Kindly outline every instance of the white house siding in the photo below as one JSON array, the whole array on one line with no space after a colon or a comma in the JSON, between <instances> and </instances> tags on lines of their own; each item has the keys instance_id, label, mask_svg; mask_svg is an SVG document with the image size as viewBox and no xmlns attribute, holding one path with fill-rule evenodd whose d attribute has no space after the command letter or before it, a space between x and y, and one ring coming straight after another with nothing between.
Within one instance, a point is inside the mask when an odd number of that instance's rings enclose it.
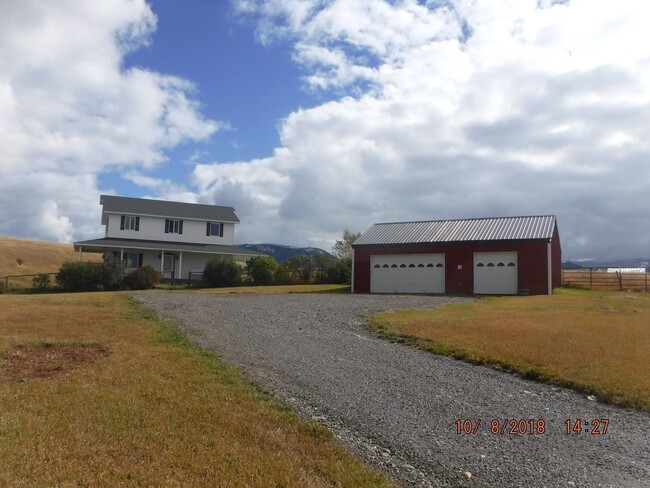
<instances>
[{"instance_id":1,"label":"white house siding","mask_svg":"<svg viewBox=\"0 0 650 488\"><path fill-rule=\"evenodd\" d=\"M194 273L201 273L208 261L216 255L214 254L185 252L173 251L165 251L164 256L175 255L175 279L189 279L189 275L190 271ZM159 251L129 249L125 249L123 254L132 253L143 253L143 266L150 266L157 271L162 271L162 265L163 253ZM249 259L251 256L232 256L235 260L242 263ZM163 275L167 280L170 276L168 272ZM136 268L127 268L127 272L133 271ZM118 250L113 250L109 252L121 252Z\"/></svg>"},{"instance_id":2,"label":"white house siding","mask_svg":"<svg viewBox=\"0 0 650 488\"><path fill-rule=\"evenodd\" d=\"M165 233L165 217L158 217L140 216L139 227L139 231L131 230L120 230L121 218L121 214L109 214L106 237L111 238L121 238L145 240L159 240L171 242L188 242L200 244L207 244L230 245L234 245L234 223L224 223L224 228L223 237L215 236L206 236L206 227L207 221L203 220L193 220L183 219L183 234L169 233Z\"/></svg>"}]
</instances>

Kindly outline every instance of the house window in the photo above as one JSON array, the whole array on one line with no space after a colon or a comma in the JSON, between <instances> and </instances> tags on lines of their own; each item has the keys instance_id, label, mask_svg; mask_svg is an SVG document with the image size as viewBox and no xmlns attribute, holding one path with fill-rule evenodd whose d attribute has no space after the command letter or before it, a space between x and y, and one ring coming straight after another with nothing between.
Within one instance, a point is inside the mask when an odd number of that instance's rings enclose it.
<instances>
[{"instance_id":1,"label":"house window","mask_svg":"<svg viewBox=\"0 0 650 488\"><path fill-rule=\"evenodd\" d=\"M123 258L124 256L124 261L125 267L130 269L137 268L142 268L143 253L124 253Z\"/></svg>"},{"instance_id":2,"label":"house window","mask_svg":"<svg viewBox=\"0 0 650 488\"><path fill-rule=\"evenodd\" d=\"M223 237L223 223L214 223L208 222L206 226L206 236L216 236Z\"/></svg>"},{"instance_id":3,"label":"house window","mask_svg":"<svg viewBox=\"0 0 650 488\"><path fill-rule=\"evenodd\" d=\"M136 216L122 215L120 222L120 230L130 230L139 231L140 216Z\"/></svg>"},{"instance_id":4,"label":"house window","mask_svg":"<svg viewBox=\"0 0 650 488\"><path fill-rule=\"evenodd\" d=\"M165 219L165 233L170 233L183 234L183 221L175 219Z\"/></svg>"}]
</instances>

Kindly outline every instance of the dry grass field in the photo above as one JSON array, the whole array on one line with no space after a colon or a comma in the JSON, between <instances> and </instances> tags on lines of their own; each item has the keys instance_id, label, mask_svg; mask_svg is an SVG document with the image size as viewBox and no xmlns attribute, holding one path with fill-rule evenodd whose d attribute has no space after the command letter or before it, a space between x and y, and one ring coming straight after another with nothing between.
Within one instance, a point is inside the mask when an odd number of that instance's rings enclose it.
<instances>
[{"instance_id":1,"label":"dry grass field","mask_svg":"<svg viewBox=\"0 0 650 488\"><path fill-rule=\"evenodd\" d=\"M332 441L331 433L319 425L303 422L214 356L188 344L178 331L129 301L125 293L41 295L0 295L0 486L273 486L336 487L390 486L386 479L367 467Z\"/></svg>"},{"instance_id":2,"label":"dry grass field","mask_svg":"<svg viewBox=\"0 0 650 488\"><path fill-rule=\"evenodd\" d=\"M0 237L0 277L11 275L26 275L40 273L53 273L58 271L64 262L78 259L72 244L65 244L18 239L6 237ZM102 256L98 254L84 253L84 261L100 261ZM31 277L26 282L21 284L29 286L31 282ZM13 280L17 283L21 280Z\"/></svg>"},{"instance_id":3,"label":"dry grass field","mask_svg":"<svg viewBox=\"0 0 650 488\"><path fill-rule=\"evenodd\" d=\"M439 353L516 372L526 377L549 381L597 394L604 400L650 410L650 295L644 293L604 292L561 289L551 296L509 297L491 297L468 303L452 304L433 310L387 312L377 315L371 320L371 328L388 337Z\"/></svg>"}]
</instances>

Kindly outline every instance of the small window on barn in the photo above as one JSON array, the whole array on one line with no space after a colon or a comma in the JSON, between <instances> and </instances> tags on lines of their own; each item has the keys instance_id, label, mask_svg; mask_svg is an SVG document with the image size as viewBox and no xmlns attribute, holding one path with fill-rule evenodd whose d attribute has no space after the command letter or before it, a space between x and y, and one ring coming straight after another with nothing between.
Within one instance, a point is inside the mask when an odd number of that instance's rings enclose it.
<instances>
[{"instance_id":1,"label":"small window on barn","mask_svg":"<svg viewBox=\"0 0 650 488\"><path fill-rule=\"evenodd\" d=\"M391 265L391 268L397 268L397 266L398 265L395 264Z\"/></svg>"},{"instance_id":2,"label":"small window on barn","mask_svg":"<svg viewBox=\"0 0 650 488\"><path fill-rule=\"evenodd\" d=\"M442 268L443 266L443 264L441 263L439 263L435 266L438 268Z\"/></svg>"},{"instance_id":3,"label":"small window on barn","mask_svg":"<svg viewBox=\"0 0 650 488\"><path fill-rule=\"evenodd\" d=\"M389 265L385 264L384 263L383 268L389 268Z\"/></svg>"},{"instance_id":4,"label":"small window on barn","mask_svg":"<svg viewBox=\"0 0 650 488\"><path fill-rule=\"evenodd\" d=\"M377 264L373 267L375 268L379 268L382 267L378 264Z\"/></svg>"},{"instance_id":5,"label":"small window on barn","mask_svg":"<svg viewBox=\"0 0 650 488\"><path fill-rule=\"evenodd\" d=\"M419 265L418 263L418 268L423 268L424 266L424 264L420 263Z\"/></svg>"},{"instance_id":6,"label":"small window on barn","mask_svg":"<svg viewBox=\"0 0 650 488\"><path fill-rule=\"evenodd\" d=\"M431 268L435 266L431 263L428 263L427 266L427 268Z\"/></svg>"},{"instance_id":7,"label":"small window on barn","mask_svg":"<svg viewBox=\"0 0 650 488\"><path fill-rule=\"evenodd\" d=\"M477 267L484 267L485 265L481 262L480 261L477 265Z\"/></svg>"},{"instance_id":8,"label":"small window on barn","mask_svg":"<svg viewBox=\"0 0 650 488\"><path fill-rule=\"evenodd\" d=\"M407 267L411 268L415 268L415 264L409 264L409 266Z\"/></svg>"},{"instance_id":9,"label":"small window on barn","mask_svg":"<svg viewBox=\"0 0 650 488\"><path fill-rule=\"evenodd\" d=\"M508 267L514 267L516 266L514 262L509 262L508 265Z\"/></svg>"},{"instance_id":10,"label":"small window on barn","mask_svg":"<svg viewBox=\"0 0 650 488\"><path fill-rule=\"evenodd\" d=\"M501 262L499 262L497 266L498 267L505 267L505 264Z\"/></svg>"},{"instance_id":11,"label":"small window on barn","mask_svg":"<svg viewBox=\"0 0 650 488\"><path fill-rule=\"evenodd\" d=\"M494 267L494 263L489 263L488 262L487 267Z\"/></svg>"}]
</instances>

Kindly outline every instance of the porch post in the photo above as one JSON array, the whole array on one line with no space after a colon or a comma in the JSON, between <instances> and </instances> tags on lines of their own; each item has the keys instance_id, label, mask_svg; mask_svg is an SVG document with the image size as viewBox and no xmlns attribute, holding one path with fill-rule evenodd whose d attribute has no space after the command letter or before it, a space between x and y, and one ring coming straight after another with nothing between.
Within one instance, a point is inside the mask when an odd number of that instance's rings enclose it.
<instances>
[{"instance_id":1,"label":"porch post","mask_svg":"<svg viewBox=\"0 0 650 488\"><path fill-rule=\"evenodd\" d=\"M78 258L79 262L82 262L83 254L82 247L80 244L79 249L79 253Z\"/></svg>"},{"instance_id":2,"label":"porch post","mask_svg":"<svg viewBox=\"0 0 650 488\"><path fill-rule=\"evenodd\" d=\"M164 251L161 251L161 257L160 262L161 260L160 268L160 272L163 273L164 269L164 258L165 256Z\"/></svg>"},{"instance_id":3,"label":"porch post","mask_svg":"<svg viewBox=\"0 0 650 488\"><path fill-rule=\"evenodd\" d=\"M183 255L182 251L179 251L179 260L178 271L177 275L178 279L182 279L182 261Z\"/></svg>"}]
</instances>

